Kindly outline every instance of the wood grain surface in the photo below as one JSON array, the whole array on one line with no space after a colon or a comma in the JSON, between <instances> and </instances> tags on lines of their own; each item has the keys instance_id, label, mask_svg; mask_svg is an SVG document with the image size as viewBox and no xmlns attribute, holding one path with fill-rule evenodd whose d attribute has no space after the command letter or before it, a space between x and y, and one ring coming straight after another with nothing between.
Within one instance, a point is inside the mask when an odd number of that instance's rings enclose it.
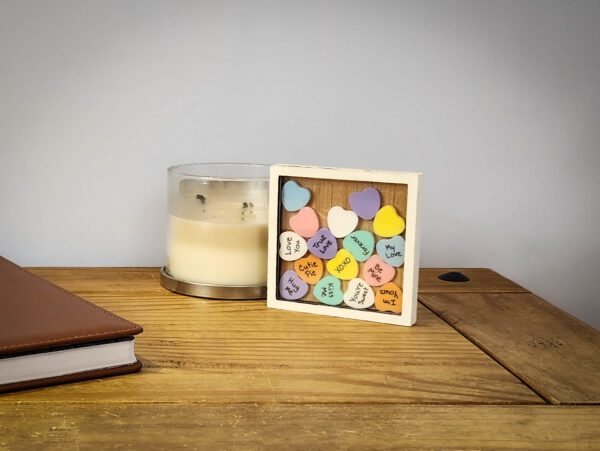
<instances>
[{"instance_id":1,"label":"wood grain surface","mask_svg":"<svg viewBox=\"0 0 600 451\"><path fill-rule=\"evenodd\" d=\"M420 294L420 300L449 323L520 378L551 404L600 404L600 332L542 299L530 293L437 293L439 294Z\"/></svg>"},{"instance_id":2,"label":"wood grain surface","mask_svg":"<svg viewBox=\"0 0 600 451\"><path fill-rule=\"evenodd\" d=\"M600 440L598 407L518 406L409 406L368 404L357 407L335 404L303 405L274 405L240 404L219 405L170 403L132 404L98 403L92 408L85 404L57 402L51 405L31 403L3 405L0 409L0 449L40 449L49 450L82 449L287 449L297 450L326 449L522 449L538 450L598 449Z\"/></svg>"},{"instance_id":3,"label":"wood grain surface","mask_svg":"<svg viewBox=\"0 0 600 451\"><path fill-rule=\"evenodd\" d=\"M521 381L421 304L417 326L409 328L267 309L263 301L216 301L180 296L160 288L158 268L36 268L31 271L145 327L145 331L136 339L136 352L146 365L139 373L0 395L0 449L161 449L177 447L196 449L334 449L410 448L479 449L487 448L538 449L599 448L600 408L549 406ZM496 277L483 269L482 278Z\"/></svg>"},{"instance_id":4,"label":"wood grain surface","mask_svg":"<svg viewBox=\"0 0 600 451\"><path fill-rule=\"evenodd\" d=\"M283 403L288 402L332 402L355 403L372 402L414 404L503 404L540 403L544 402L516 378L432 313L421 306L417 325L411 328L269 309L263 301L224 301L200 299L178 295L160 288L155 269L56 269L33 270L40 275L115 313L142 325L145 331L136 338L136 352L145 365L140 374L12 394L0 398L0 403L20 399L42 400L55 397L75 401L112 399L124 402L161 400L174 402L178 401ZM128 280L137 287L131 291ZM81 279L72 276L83 272Z\"/></svg>"}]
</instances>

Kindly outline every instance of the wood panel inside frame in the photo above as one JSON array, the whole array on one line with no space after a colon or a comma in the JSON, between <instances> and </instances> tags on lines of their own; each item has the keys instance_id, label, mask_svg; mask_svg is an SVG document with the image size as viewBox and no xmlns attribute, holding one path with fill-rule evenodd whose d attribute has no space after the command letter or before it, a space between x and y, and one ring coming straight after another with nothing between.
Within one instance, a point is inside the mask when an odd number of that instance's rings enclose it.
<instances>
[{"instance_id":1,"label":"wood panel inside frame","mask_svg":"<svg viewBox=\"0 0 600 451\"><path fill-rule=\"evenodd\" d=\"M271 168L270 206L269 223L269 265L267 305L271 307L303 312L320 314L407 326L414 324L416 320L416 303L418 280L418 211L419 187L421 174L415 173L277 165ZM406 228L401 234L406 240L404 264L395 270L394 283L403 289L402 313L382 312L373 307L366 309L355 309L343 304L333 306L320 303L312 292L315 285L310 284L308 293L299 300L286 300L279 295L279 285L282 275L288 270L294 270L294 262L288 262L278 257L279 237L282 232L290 231L289 219L298 212L288 212L282 207L281 191L284 184L291 180L312 192L308 206L314 209L318 216L320 227L328 227L327 216L330 209L336 205L350 211L349 198L351 193L362 191L367 188L375 188L381 196L381 206L392 205L400 216L406 220ZM356 229L373 232L373 221L360 219ZM364 262L358 262L359 270L358 278L363 278ZM350 282L341 280L342 291L346 291ZM338 249L343 249L343 238L337 238ZM376 295L380 287L372 287ZM376 241L383 238L376 236ZM329 273L325 270L323 277Z\"/></svg>"},{"instance_id":2,"label":"wood panel inside frame","mask_svg":"<svg viewBox=\"0 0 600 451\"><path fill-rule=\"evenodd\" d=\"M349 198L351 193L361 191L369 187L377 189L381 197L381 206L388 205L393 205L402 218L406 218L407 206L407 184L400 184L384 183L350 180L333 180L329 179L285 176L280 178L280 187L289 180L293 180L311 191L311 199L307 205L315 210L319 218L320 227L327 227L327 214L330 208L336 205L350 211ZM287 212L281 205L280 199L280 212L278 228L278 234L291 229L288 220L298 212ZM294 262L279 260L278 282L286 270L294 269ZM373 233L373 220L365 220L360 218L356 230L365 230ZM397 268L393 282L402 288L404 266ZM312 289L301 299L304 301L319 302L313 295ZM359 268L359 273L358 277L362 278L364 262L358 262ZM337 238L338 250L343 247L343 238ZM342 280L342 291L346 290L349 282ZM341 304L339 308L350 308ZM376 310L374 305L368 310ZM376 293L378 287L373 287ZM405 236L405 231L400 235Z\"/></svg>"}]
</instances>

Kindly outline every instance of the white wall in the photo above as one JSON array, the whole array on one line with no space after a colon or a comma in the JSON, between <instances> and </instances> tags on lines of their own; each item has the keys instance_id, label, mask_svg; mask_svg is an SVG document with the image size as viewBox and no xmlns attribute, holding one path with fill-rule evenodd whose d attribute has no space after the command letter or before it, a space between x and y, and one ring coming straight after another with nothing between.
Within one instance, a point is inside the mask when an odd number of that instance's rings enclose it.
<instances>
[{"instance_id":1,"label":"white wall","mask_svg":"<svg viewBox=\"0 0 600 451\"><path fill-rule=\"evenodd\" d=\"M164 258L166 167L175 163L210 161L278 162L421 171L426 174L422 266L491 267L599 328L600 222L600 1L388 1L233 1L0 1L0 253L23 265L162 265Z\"/></svg>"}]
</instances>

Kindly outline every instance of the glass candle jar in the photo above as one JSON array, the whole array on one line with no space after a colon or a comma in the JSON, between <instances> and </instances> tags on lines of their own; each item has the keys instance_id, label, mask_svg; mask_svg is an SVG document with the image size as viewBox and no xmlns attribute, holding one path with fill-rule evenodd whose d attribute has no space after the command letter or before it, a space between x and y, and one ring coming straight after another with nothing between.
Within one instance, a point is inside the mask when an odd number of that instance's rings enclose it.
<instances>
[{"instance_id":1,"label":"glass candle jar","mask_svg":"<svg viewBox=\"0 0 600 451\"><path fill-rule=\"evenodd\" d=\"M263 297L267 278L267 237L269 169L268 165L207 163L175 166L168 168L168 210L169 216L167 253L169 258L162 275L170 280L170 286L163 281L163 285L174 291L205 297L224 298L252 298Z\"/></svg>"}]
</instances>

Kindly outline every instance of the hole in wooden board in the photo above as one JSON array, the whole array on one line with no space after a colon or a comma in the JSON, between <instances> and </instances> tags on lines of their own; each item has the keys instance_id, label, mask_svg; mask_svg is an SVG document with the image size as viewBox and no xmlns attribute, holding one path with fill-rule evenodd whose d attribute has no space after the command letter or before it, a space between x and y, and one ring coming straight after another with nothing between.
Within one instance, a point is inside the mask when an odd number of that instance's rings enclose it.
<instances>
[{"instance_id":1,"label":"hole in wooden board","mask_svg":"<svg viewBox=\"0 0 600 451\"><path fill-rule=\"evenodd\" d=\"M459 272L453 271L439 275L438 278L441 280L449 282L469 282L470 278L467 276Z\"/></svg>"}]
</instances>

